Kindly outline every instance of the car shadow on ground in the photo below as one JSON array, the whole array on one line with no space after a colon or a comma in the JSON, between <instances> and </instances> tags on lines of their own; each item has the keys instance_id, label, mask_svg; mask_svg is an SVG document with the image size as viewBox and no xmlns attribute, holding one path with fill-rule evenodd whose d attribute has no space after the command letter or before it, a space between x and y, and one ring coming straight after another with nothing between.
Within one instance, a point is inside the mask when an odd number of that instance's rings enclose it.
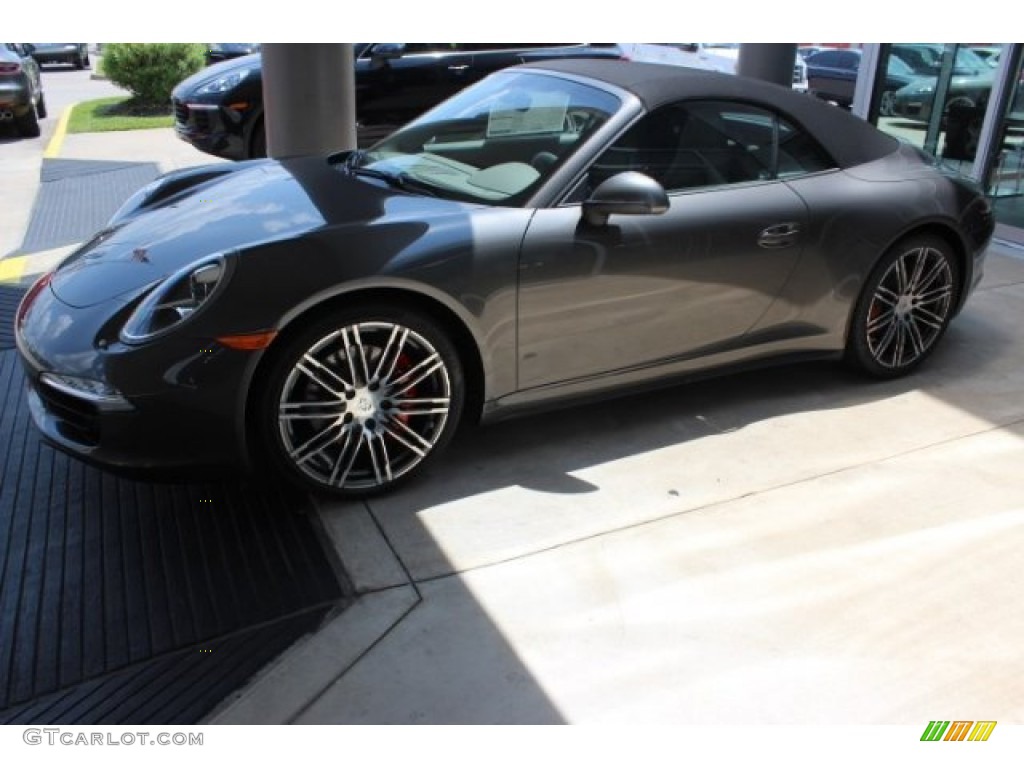
<instances>
[{"instance_id":1,"label":"car shadow on ground","mask_svg":"<svg viewBox=\"0 0 1024 768\"><path fill-rule=\"evenodd\" d=\"M13 121L6 121L0 124L0 145L9 144L24 140L26 140L26 137L21 136L16 126Z\"/></svg>"},{"instance_id":2,"label":"car shadow on ground","mask_svg":"<svg viewBox=\"0 0 1024 768\"><path fill-rule=\"evenodd\" d=\"M991 370L997 367L1014 341L1009 329L982 313L968 309L953 325L931 359L915 375L892 381L876 381L849 370L840 362L800 363L671 386L652 392L535 415L482 428L465 429L427 476L385 499L387 508L404 507L408 513L512 485L547 493L588 494L599 489L574 474L579 470L714 435L742 430L751 425L802 412L850 408L919 391L984 418L1000 419L1000 402L976 396Z\"/></svg>"}]
</instances>

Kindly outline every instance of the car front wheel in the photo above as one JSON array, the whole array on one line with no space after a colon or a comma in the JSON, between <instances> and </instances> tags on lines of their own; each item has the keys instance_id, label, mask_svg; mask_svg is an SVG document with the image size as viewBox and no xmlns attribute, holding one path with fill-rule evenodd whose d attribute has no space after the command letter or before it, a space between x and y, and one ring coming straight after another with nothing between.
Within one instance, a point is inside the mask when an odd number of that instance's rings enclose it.
<instances>
[{"instance_id":1,"label":"car front wheel","mask_svg":"<svg viewBox=\"0 0 1024 768\"><path fill-rule=\"evenodd\" d=\"M902 241L887 252L870 276L854 311L847 346L847 359L866 373L879 378L893 378L910 372L931 353L946 329L953 313L960 278L957 258L949 242L933 236L918 236Z\"/></svg>"},{"instance_id":2,"label":"car front wheel","mask_svg":"<svg viewBox=\"0 0 1024 768\"><path fill-rule=\"evenodd\" d=\"M463 372L458 353L444 331L430 318L415 312L384 307L363 307L320 320L291 339L275 358L261 405L262 431L272 460L293 479L310 488L342 496L363 496L388 490L422 470L448 443L459 421L465 397Z\"/></svg>"}]
</instances>

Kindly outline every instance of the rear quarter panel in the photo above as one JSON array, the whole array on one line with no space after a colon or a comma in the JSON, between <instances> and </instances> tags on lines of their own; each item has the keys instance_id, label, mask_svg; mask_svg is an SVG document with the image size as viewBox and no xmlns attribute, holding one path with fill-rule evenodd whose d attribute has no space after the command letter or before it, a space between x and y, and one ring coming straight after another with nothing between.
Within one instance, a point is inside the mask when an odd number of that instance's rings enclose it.
<instances>
[{"instance_id":1,"label":"rear quarter panel","mask_svg":"<svg viewBox=\"0 0 1024 768\"><path fill-rule=\"evenodd\" d=\"M796 322L810 324L827 332L827 346L838 350L844 346L848 318L868 276L884 253L901 239L927 227L942 227L955 242L958 250L968 255L963 264L965 285L971 285L973 248L965 234L960 220L967 201L963 193L951 180L925 165L905 148L886 158L845 171L839 170L788 181L789 186L807 203L809 213L803 257L777 301L762 320L761 328Z\"/></svg>"}]
</instances>

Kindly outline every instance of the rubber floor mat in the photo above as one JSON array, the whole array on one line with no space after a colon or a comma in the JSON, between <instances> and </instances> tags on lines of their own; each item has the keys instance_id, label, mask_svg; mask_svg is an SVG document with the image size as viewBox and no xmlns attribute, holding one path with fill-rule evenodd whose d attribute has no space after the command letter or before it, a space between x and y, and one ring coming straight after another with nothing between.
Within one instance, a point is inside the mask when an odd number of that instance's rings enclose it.
<instances>
[{"instance_id":1,"label":"rubber floor mat","mask_svg":"<svg viewBox=\"0 0 1024 768\"><path fill-rule=\"evenodd\" d=\"M195 721L283 648L313 628L326 612L344 605L347 595L342 572L325 546L308 497L288 487L230 483L156 484L128 480L94 469L43 444L31 422L24 391L24 377L15 351L0 351L0 722L150 723Z\"/></svg>"},{"instance_id":2,"label":"rubber floor mat","mask_svg":"<svg viewBox=\"0 0 1024 768\"><path fill-rule=\"evenodd\" d=\"M20 252L35 253L87 240L103 226L129 196L159 175L159 167L153 163L134 163L79 160L44 160L41 175L42 182L34 204L30 222Z\"/></svg>"},{"instance_id":3,"label":"rubber floor mat","mask_svg":"<svg viewBox=\"0 0 1024 768\"><path fill-rule=\"evenodd\" d=\"M12 349L15 345L13 326L16 309L26 289L18 286L0 285L0 350Z\"/></svg>"}]
</instances>

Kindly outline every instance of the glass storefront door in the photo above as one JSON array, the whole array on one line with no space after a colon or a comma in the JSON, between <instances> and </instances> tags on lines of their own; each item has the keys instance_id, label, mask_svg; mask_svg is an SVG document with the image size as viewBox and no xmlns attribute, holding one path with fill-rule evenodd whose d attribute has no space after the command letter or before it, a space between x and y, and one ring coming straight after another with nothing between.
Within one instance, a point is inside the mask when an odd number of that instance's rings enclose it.
<instances>
[{"instance_id":1,"label":"glass storefront door","mask_svg":"<svg viewBox=\"0 0 1024 768\"><path fill-rule=\"evenodd\" d=\"M1001 115L994 138L996 142L992 154L993 159L986 181L987 190L992 200L997 222L1024 230L1024 84L1022 80L1024 76L1024 58L1021 58L1011 73L1012 89Z\"/></svg>"},{"instance_id":2,"label":"glass storefront door","mask_svg":"<svg viewBox=\"0 0 1024 768\"><path fill-rule=\"evenodd\" d=\"M882 47L878 77L874 91L872 118L878 127L924 149L937 157L947 169L970 176L977 153L985 111L995 79L1000 46L972 46L954 43L892 43Z\"/></svg>"}]
</instances>

